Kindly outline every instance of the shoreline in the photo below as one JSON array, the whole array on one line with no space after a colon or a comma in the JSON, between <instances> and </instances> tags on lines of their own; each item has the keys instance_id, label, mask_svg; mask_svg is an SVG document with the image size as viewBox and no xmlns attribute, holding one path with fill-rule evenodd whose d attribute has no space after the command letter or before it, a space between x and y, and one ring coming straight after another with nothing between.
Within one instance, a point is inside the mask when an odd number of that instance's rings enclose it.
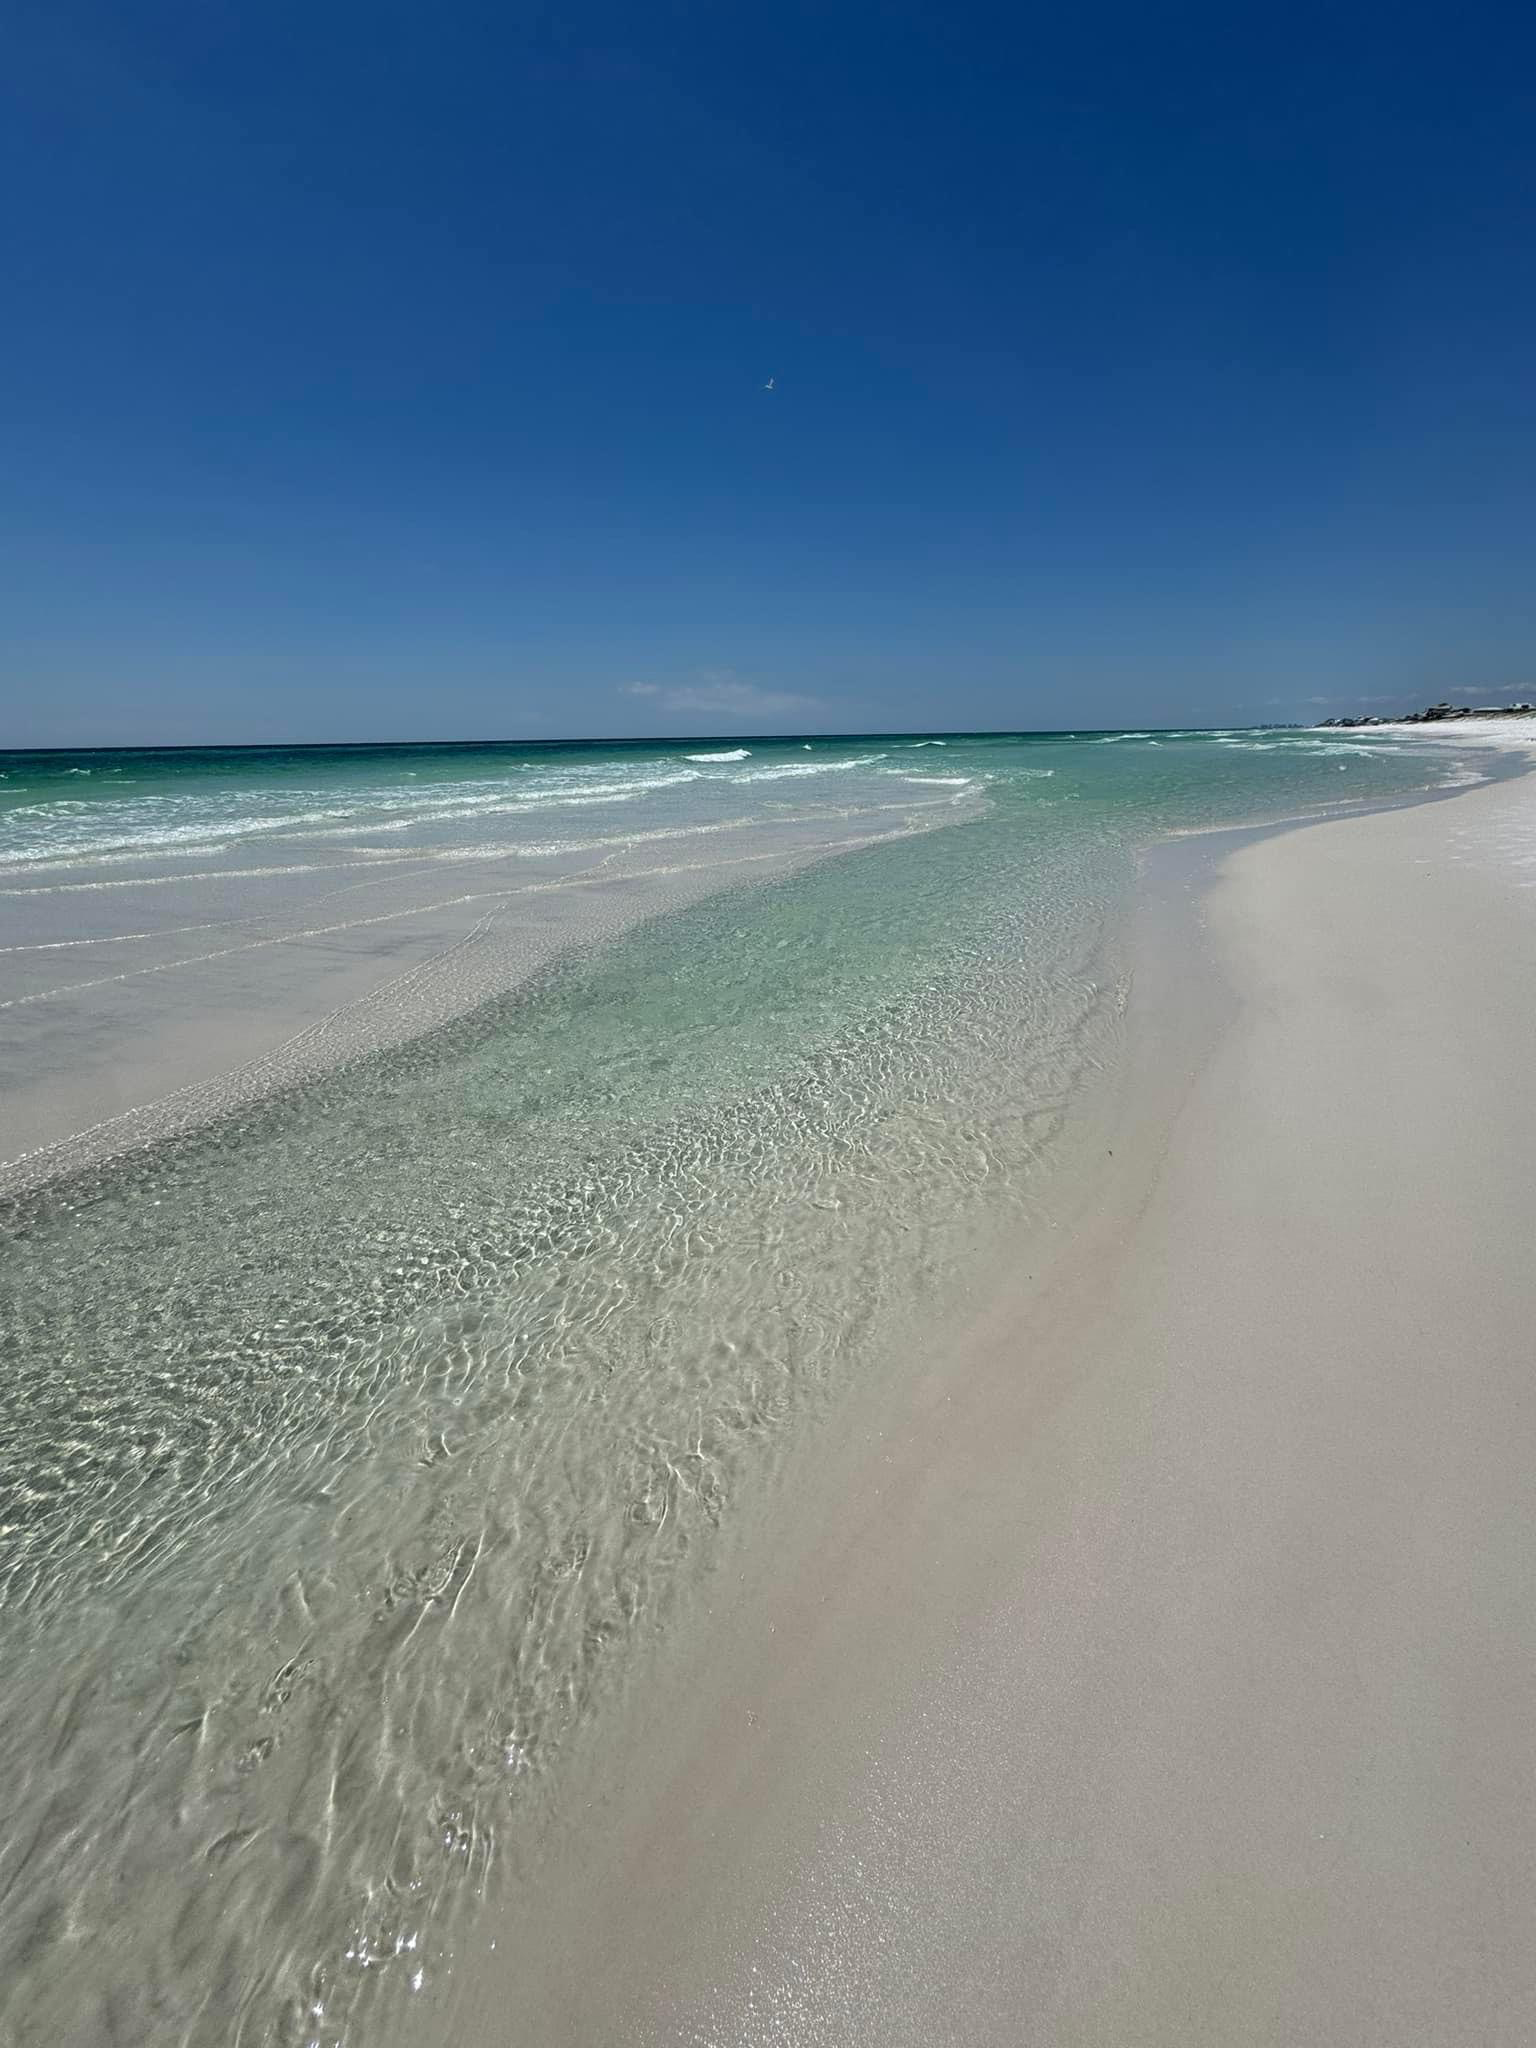
<instances>
[{"instance_id":1,"label":"shoreline","mask_svg":"<svg viewBox=\"0 0 1536 2048\"><path fill-rule=\"evenodd\" d=\"M793 819L761 820L747 852L676 863L645 853L628 873L613 852L633 853L667 832L616 836L606 855L558 860L535 874L510 846L502 859L443 857L426 848L390 873L373 871L309 901L285 886L283 868L253 882L240 870L112 876L89 858L51 870L50 879L6 889L7 979L4 1058L8 1105L0 1200L15 1201L212 1125L361 1059L402 1048L498 999L531 987L554 964L718 893L788 879L813 865L947 823L919 816L959 800L888 803L889 817L851 810L836 837L818 836ZM80 936L60 908L102 888L125 894L144 930ZM1531 736L1455 726L1444 737L1511 749ZM176 917L203 917L202 888L235 891L213 921L177 925ZM1454 786L1364 799L1372 808L1460 793ZM1316 820L1306 811L1254 827L1197 827L1195 831L1275 830ZM369 899L344 916L322 904L361 892ZM97 962L86 974L62 962Z\"/></svg>"},{"instance_id":2,"label":"shoreline","mask_svg":"<svg viewBox=\"0 0 1536 2048\"><path fill-rule=\"evenodd\" d=\"M998 1284L952 1352L844 1419L812 1479L784 1492L772 1536L715 1581L714 1613L634 1712L620 1764L600 1764L524 1925L490 1930L498 1956L463 1956L398 2037L503 2041L509 2008L529 2041L818 2042L1511 2039L1536 1988L1512 1904L1529 1890L1536 1790L1512 1701L1536 1664L1534 1633L1508 1600L1531 1568L1531 1421L1523 1371L1536 1295L1521 1254L1536 1118L1520 1087L1536 950L1500 835L1536 830L1523 777L1428 803L1163 849L1141 918L1130 1058L1076 1223Z\"/></svg>"},{"instance_id":3,"label":"shoreline","mask_svg":"<svg viewBox=\"0 0 1536 2048\"><path fill-rule=\"evenodd\" d=\"M83 2037L91 2002L204 2010L182 1929L238 1921L242 2012L278 2014L307 1984L326 2036L504 2039L508 2001L529 2041L714 2037L725 1971L754 1962L824 1824L863 1782L932 1672L973 1663L1019 1572L1020 1504L1001 1459L1032 1459L1112 1298L1185 1096L1236 1011L1198 921L1212 864L1287 827L1220 827L1218 805L1188 800L1158 850L1097 820L1035 844L1055 792L1022 763L1011 811L877 862L819 863L801 881L641 930L550 978L528 1011L496 1005L392 1055L44 1200L15 1247L19 1405L7 1471L45 1490L10 1564L22 1661L8 1694L20 1825L39 1828L67 1780L86 1822L45 1849L48 1879L81 1933L21 1943L12 1997ZM837 1057L785 1062L774 1020L826 1015L830 992L854 1021ZM1271 782L1317 796L1348 768L1298 774L1258 743ZM174 1744L187 1685L209 1703L195 1754ZM1112 796L1152 774L1128 763L1084 784ZM168 1882L125 1905L126 1858ZM190 1893L176 1878L195 1839L211 1859ZM968 944L955 944L967 879L978 891ZM47 1447L63 1441L80 1459L61 1487ZM296 1853L310 1872L302 1914L288 1883ZM104 1550L93 1530L122 1526L134 1550ZM1486 806L1447 811L1464 841ZM572 1170L584 1133L602 1172ZM150 1782L127 1759L165 1755ZM1028 1507L1040 1523L1055 1466Z\"/></svg>"}]
</instances>

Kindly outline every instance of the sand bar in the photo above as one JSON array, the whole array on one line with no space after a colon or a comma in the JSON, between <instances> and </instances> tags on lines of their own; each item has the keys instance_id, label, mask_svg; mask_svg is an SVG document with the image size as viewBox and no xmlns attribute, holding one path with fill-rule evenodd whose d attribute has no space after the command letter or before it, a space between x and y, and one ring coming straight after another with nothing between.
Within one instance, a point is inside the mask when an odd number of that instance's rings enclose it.
<instances>
[{"instance_id":1,"label":"sand bar","mask_svg":"<svg viewBox=\"0 0 1536 2048\"><path fill-rule=\"evenodd\" d=\"M410 1041L527 981L568 949L605 943L631 926L728 888L787 874L827 853L879 842L912 829L912 803L824 822L788 818L747 826L699 853L684 834L651 833L579 853L481 849L475 856L408 859L338 883L335 874L358 864L326 850L326 859L244 870L238 850L207 871L122 875L97 862L61 863L43 880L0 886L0 1196L18 1193L210 1121L357 1056Z\"/></svg>"}]
</instances>

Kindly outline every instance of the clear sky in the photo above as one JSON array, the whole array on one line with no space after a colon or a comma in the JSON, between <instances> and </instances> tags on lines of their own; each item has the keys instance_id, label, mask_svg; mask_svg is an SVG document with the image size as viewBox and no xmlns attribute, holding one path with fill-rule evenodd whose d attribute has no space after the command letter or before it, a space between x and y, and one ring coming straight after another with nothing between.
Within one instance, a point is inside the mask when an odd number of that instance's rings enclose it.
<instances>
[{"instance_id":1,"label":"clear sky","mask_svg":"<svg viewBox=\"0 0 1536 2048\"><path fill-rule=\"evenodd\" d=\"M864 5L537 5L381 0L12 0L1 76L0 744L1247 722L1530 687L1536 670L1536 25L1529 7Z\"/></svg>"}]
</instances>

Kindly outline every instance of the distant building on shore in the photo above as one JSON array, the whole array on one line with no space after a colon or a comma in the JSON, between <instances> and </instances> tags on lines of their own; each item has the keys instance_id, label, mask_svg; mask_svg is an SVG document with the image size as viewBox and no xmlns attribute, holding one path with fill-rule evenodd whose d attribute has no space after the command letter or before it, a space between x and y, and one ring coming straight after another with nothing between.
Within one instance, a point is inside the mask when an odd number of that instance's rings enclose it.
<instances>
[{"instance_id":1,"label":"distant building on shore","mask_svg":"<svg viewBox=\"0 0 1536 2048\"><path fill-rule=\"evenodd\" d=\"M1325 727L1346 728L1421 723L1430 723L1536 714L1536 705L1526 701L1500 706L1479 706L1457 705L1443 700L1426 708L1390 717L1374 715L1332 717L1319 722Z\"/></svg>"}]
</instances>

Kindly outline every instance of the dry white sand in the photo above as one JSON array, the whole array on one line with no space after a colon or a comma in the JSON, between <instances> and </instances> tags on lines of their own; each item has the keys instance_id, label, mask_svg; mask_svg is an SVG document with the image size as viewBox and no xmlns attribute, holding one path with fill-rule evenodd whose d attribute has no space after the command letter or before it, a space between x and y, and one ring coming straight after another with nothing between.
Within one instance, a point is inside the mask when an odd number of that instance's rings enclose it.
<instances>
[{"instance_id":1,"label":"dry white sand","mask_svg":"<svg viewBox=\"0 0 1536 2048\"><path fill-rule=\"evenodd\" d=\"M418 2039L493 2043L838 2044L1526 2043L1536 2026L1536 1077L1536 887L1536 781L1251 842L1224 860L1200 943L1175 946L1169 917L1147 925L1135 1058L1096 1186L1056 1246L1029 1245L974 1327L879 1406L867 1403L732 1586L718 1582L713 1616L592 1785L528 1912L420 2006Z\"/></svg>"}]
</instances>

